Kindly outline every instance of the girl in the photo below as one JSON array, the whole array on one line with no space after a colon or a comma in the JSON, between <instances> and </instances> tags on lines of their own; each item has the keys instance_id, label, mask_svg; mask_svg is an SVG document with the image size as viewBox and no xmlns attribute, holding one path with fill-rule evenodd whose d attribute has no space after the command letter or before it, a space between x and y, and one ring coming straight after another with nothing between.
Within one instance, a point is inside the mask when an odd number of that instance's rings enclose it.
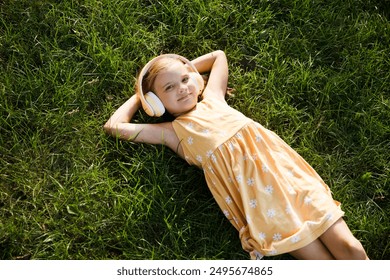
<instances>
[{"instance_id":1,"label":"girl","mask_svg":"<svg viewBox=\"0 0 390 280\"><path fill-rule=\"evenodd\" d=\"M145 65L137 80L136 93L115 112L104 126L106 132L121 139L152 144L165 144L189 163L203 169L208 186L224 214L238 231L244 250L248 251L252 259L257 259L267 256L288 253L298 259L368 259L362 245L352 234L342 217L344 213L340 208L340 203L333 200L329 188L307 162L275 134L229 106L224 99L227 91L228 71L227 59L223 51L218 50L189 61L182 56L170 54L158 56ZM139 124L131 123L131 119L141 106L149 116L160 116L167 112L175 118L172 122L166 122L154 124ZM209 79L205 87L200 73L209 73Z\"/></svg>"}]
</instances>

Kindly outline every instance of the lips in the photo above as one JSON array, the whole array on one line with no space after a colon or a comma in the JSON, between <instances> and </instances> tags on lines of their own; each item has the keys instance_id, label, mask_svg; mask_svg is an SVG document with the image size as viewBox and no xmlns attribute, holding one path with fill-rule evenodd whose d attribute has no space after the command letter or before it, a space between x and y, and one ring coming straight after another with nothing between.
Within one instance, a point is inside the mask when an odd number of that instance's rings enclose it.
<instances>
[{"instance_id":1,"label":"lips","mask_svg":"<svg viewBox=\"0 0 390 280\"><path fill-rule=\"evenodd\" d=\"M185 101L187 99L191 96L191 93L189 93L184 96L178 99L179 103L181 101Z\"/></svg>"}]
</instances>

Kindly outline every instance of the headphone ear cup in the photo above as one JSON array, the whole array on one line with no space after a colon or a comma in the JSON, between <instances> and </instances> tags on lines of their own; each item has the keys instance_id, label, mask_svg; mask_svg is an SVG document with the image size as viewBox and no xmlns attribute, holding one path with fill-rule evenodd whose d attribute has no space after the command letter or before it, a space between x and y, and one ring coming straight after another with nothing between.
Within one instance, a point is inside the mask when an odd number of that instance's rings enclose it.
<instances>
[{"instance_id":1,"label":"headphone ear cup","mask_svg":"<svg viewBox=\"0 0 390 280\"><path fill-rule=\"evenodd\" d=\"M153 92L149 91L144 96L145 99L147 104L147 108L144 108L147 114L151 116L159 117L163 115L165 112L165 108L163 104L159 98Z\"/></svg>"}]
</instances>

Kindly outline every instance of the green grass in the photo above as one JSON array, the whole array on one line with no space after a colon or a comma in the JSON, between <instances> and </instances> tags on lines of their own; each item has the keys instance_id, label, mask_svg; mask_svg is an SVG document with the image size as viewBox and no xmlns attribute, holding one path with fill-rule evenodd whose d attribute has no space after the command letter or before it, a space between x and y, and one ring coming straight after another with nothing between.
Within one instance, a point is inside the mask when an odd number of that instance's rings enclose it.
<instances>
[{"instance_id":1,"label":"green grass","mask_svg":"<svg viewBox=\"0 0 390 280\"><path fill-rule=\"evenodd\" d=\"M53 1L7 0L0 3L0 259L247 259L248 255L242 250L237 233L224 217L211 196L200 171L187 165L167 148L118 141L105 135L101 127L111 114L132 94L137 71L151 58L161 53L173 52L192 58L217 49L225 50L229 60L230 74L229 85L235 89L234 97L227 100L231 105L276 132L311 164L330 186L336 199L342 202L347 222L372 259L390 259L390 120L390 45L389 0L301 0L274 0L264 1L236 0L151 1L117 0ZM151 121L144 113L136 115L136 121ZM288 255L274 258L289 259Z\"/></svg>"}]
</instances>

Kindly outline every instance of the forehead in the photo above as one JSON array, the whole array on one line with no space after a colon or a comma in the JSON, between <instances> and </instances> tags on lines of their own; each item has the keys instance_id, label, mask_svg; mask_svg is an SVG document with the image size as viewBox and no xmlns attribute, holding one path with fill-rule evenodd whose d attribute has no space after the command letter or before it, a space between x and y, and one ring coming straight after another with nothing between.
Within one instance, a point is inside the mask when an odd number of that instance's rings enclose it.
<instances>
[{"instance_id":1,"label":"forehead","mask_svg":"<svg viewBox=\"0 0 390 280\"><path fill-rule=\"evenodd\" d=\"M164 70L160 72L160 74L169 73L180 73L186 70L186 69L185 65L181 61L174 59L170 59L169 64L168 62L164 68Z\"/></svg>"},{"instance_id":2,"label":"forehead","mask_svg":"<svg viewBox=\"0 0 390 280\"><path fill-rule=\"evenodd\" d=\"M172 60L163 70L159 72L156 78L156 83L157 83L162 80L173 79L176 77L178 77L188 73L188 71L184 64L180 61L176 60Z\"/></svg>"}]
</instances>

